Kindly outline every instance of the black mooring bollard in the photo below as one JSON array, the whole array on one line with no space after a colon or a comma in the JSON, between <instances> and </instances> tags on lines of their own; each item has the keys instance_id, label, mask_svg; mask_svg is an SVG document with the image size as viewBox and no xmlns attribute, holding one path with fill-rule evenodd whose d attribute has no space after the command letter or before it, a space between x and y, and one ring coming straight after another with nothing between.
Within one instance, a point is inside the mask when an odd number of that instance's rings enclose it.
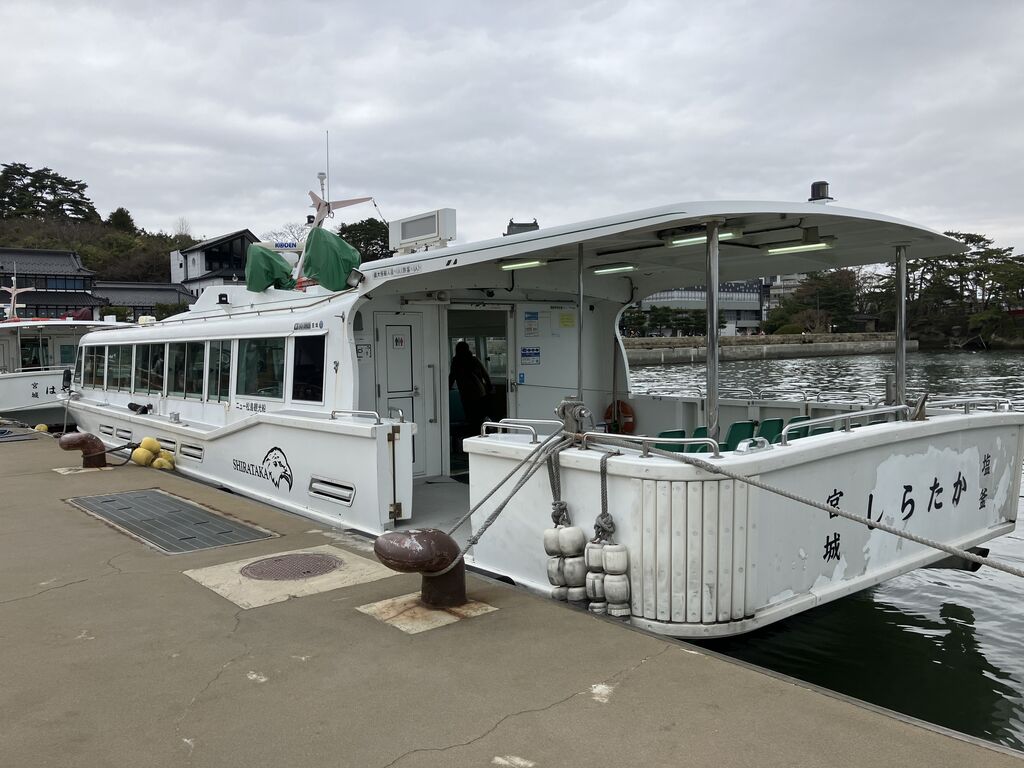
<instances>
[{"instance_id":1,"label":"black mooring bollard","mask_svg":"<svg viewBox=\"0 0 1024 768\"><path fill-rule=\"evenodd\" d=\"M83 468L103 468L107 466L106 460L105 447L101 440L91 433L79 432L63 434L59 439L58 444L61 449L72 451L81 450L83 457Z\"/></svg>"},{"instance_id":2,"label":"black mooring bollard","mask_svg":"<svg viewBox=\"0 0 1024 768\"><path fill-rule=\"evenodd\" d=\"M411 529L400 531L393 531L380 535L374 543L375 554L385 566L400 572L417 572L422 574L421 601L426 605L434 607L454 607L466 604L465 563L461 556L459 546L451 536L437 529Z\"/></svg>"}]
</instances>

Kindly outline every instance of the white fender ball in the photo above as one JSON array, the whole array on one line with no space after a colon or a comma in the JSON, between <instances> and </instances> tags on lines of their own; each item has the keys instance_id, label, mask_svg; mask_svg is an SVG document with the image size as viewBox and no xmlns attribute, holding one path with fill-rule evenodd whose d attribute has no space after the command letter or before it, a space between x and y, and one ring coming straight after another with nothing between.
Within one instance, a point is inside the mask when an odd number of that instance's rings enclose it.
<instances>
[{"instance_id":1,"label":"white fender ball","mask_svg":"<svg viewBox=\"0 0 1024 768\"><path fill-rule=\"evenodd\" d=\"M559 545L562 556L577 556L583 554L586 542L586 536L582 528L575 526L570 526L559 529Z\"/></svg>"},{"instance_id":2,"label":"white fender ball","mask_svg":"<svg viewBox=\"0 0 1024 768\"><path fill-rule=\"evenodd\" d=\"M624 544L606 544L603 550L603 561L604 571L609 574L625 574L628 570L628 552Z\"/></svg>"},{"instance_id":3,"label":"white fender ball","mask_svg":"<svg viewBox=\"0 0 1024 768\"><path fill-rule=\"evenodd\" d=\"M564 557L563 570L566 585L570 587L584 587L586 583L587 571L585 562L583 556Z\"/></svg>"},{"instance_id":4,"label":"white fender ball","mask_svg":"<svg viewBox=\"0 0 1024 768\"><path fill-rule=\"evenodd\" d=\"M559 556L562 554L559 543L559 528L550 528L544 530L543 537L544 548L546 553L550 556Z\"/></svg>"}]
</instances>

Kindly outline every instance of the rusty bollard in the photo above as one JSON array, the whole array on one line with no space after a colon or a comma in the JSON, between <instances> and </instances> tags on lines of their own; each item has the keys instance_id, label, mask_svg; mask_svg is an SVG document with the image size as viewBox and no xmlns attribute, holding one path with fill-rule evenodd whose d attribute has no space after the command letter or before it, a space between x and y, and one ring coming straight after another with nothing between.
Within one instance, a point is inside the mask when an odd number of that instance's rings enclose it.
<instances>
[{"instance_id":1,"label":"rusty bollard","mask_svg":"<svg viewBox=\"0 0 1024 768\"><path fill-rule=\"evenodd\" d=\"M72 451L80 449L83 455L82 464L83 468L103 468L107 466L106 459L105 447L101 440L92 433L74 432L62 435L59 439L58 444L61 449Z\"/></svg>"},{"instance_id":2,"label":"rusty bollard","mask_svg":"<svg viewBox=\"0 0 1024 768\"><path fill-rule=\"evenodd\" d=\"M430 607L453 607L467 603L465 580L465 564L460 553L459 546L451 536L437 529L411 529L385 533L377 538L374 545L374 551L381 563L395 571L422 573L421 602Z\"/></svg>"}]
</instances>

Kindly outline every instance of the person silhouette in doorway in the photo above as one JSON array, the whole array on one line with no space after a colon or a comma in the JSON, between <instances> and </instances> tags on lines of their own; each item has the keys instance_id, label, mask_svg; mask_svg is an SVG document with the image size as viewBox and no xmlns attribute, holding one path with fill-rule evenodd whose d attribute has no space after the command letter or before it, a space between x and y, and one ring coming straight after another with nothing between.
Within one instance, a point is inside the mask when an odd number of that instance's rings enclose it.
<instances>
[{"instance_id":1,"label":"person silhouette in doorway","mask_svg":"<svg viewBox=\"0 0 1024 768\"><path fill-rule=\"evenodd\" d=\"M466 341L461 341L456 344L454 357L451 362L449 377L449 389L454 385L458 386L459 395L463 406L470 435L477 435L487 415L487 401L492 389L491 380L484 366L472 352Z\"/></svg>"}]
</instances>

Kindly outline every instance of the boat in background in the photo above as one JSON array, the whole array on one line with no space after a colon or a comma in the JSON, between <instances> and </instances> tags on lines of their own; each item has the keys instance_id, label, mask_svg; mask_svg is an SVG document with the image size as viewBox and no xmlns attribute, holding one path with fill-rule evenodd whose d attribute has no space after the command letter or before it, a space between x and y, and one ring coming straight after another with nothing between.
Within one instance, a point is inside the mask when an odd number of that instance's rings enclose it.
<instances>
[{"instance_id":1,"label":"boat in background","mask_svg":"<svg viewBox=\"0 0 1024 768\"><path fill-rule=\"evenodd\" d=\"M76 359L79 342L85 334L104 328L122 327L128 324L108 320L102 321L39 318L15 318L0 321L0 417L25 424L63 424L66 416L66 404L70 387L70 374Z\"/></svg>"},{"instance_id":2,"label":"boat in background","mask_svg":"<svg viewBox=\"0 0 1024 768\"><path fill-rule=\"evenodd\" d=\"M113 448L150 435L175 456L178 471L324 523L377 534L398 528L452 528L472 503L475 513L454 535L463 542L485 530L466 562L560 599L581 594L600 612L596 581L614 583L616 607L640 627L670 635L701 637L742 633L945 558L947 553L882 530L877 525L965 550L1014 530L1020 486L1024 415L993 398L952 397L909 405L905 389L905 279L907 257L934 258L962 251L960 242L893 217L815 203L733 201L676 204L451 247L455 211L444 209L390 224L396 254L311 285L301 263L323 263L304 250L294 268L268 255L260 286L212 286L186 312L151 325L90 333L83 339L69 407L79 425ZM884 262L895 261L904 289L899 291L893 395L885 405L837 397L812 401L751 390L725 391L718 381L716 290L707 291L707 389L660 396L630 395L628 364L618 329L622 313L642 298L664 288ZM449 360L458 343L468 343L487 370L494 390L469 409L451 387ZM524 472L543 435L569 438L546 470L525 479ZM583 556L583 531L603 529L616 554L596 563ZM560 555L549 540L553 511L578 532ZM492 522L504 492L488 499L491 490L518 471L522 486ZM837 511L834 515L792 499L796 495ZM865 382L836 382L836 390L862 390Z\"/></svg>"}]
</instances>

